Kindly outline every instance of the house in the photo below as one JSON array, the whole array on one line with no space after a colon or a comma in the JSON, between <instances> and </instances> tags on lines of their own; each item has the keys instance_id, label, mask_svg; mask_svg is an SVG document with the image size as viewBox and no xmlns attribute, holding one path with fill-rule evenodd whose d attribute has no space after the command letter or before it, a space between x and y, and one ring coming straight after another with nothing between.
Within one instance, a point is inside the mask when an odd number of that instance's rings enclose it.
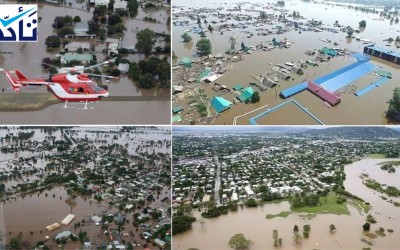
<instances>
[{"instance_id":1,"label":"house","mask_svg":"<svg viewBox=\"0 0 400 250\"><path fill-rule=\"evenodd\" d=\"M183 111L185 109L181 106L176 106L178 107L173 107L172 110L173 114L176 114Z\"/></svg>"},{"instance_id":2,"label":"house","mask_svg":"<svg viewBox=\"0 0 400 250\"><path fill-rule=\"evenodd\" d=\"M78 22L75 24L74 31L75 35L86 35L89 30L89 26L88 21L80 21L82 22Z\"/></svg>"},{"instance_id":3,"label":"house","mask_svg":"<svg viewBox=\"0 0 400 250\"><path fill-rule=\"evenodd\" d=\"M173 94L183 92L183 86L173 85Z\"/></svg>"},{"instance_id":4,"label":"house","mask_svg":"<svg viewBox=\"0 0 400 250\"><path fill-rule=\"evenodd\" d=\"M252 87L248 87L243 89L241 95L240 94L237 98L242 102L246 102L249 101L252 97L254 93L254 91Z\"/></svg>"},{"instance_id":5,"label":"house","mask_svg":"<svg viewBox=\"0 0 400 250\"><path fill-rule=\"evenodd\" d=\"M90 48L90 44L85 42L73 42L66 44L64 48L66 52L77 52L80 47L83 51L91 49Z\"/></svg>"},{"instance_id":6,"label":"house","mask_svg":"<svg viewBox=\"0 0 400 250\"><path fill-rule=\"evenodd\" d=\"M124 215L122 213L118 213L114 218L114 221L118 223L122 223L124 220Z\"/></svg>"},{"instance_id":7,"label":"house","mask_svg":"<svg viewBox=\"0 0 400 250\"><path fill-rule=\"evenodd\" d=\"M189 58L185 57L181 59L180 64L184 66L189 68L190 67L192 66L192 62Z\"/></svg>"},{"instance_id":8,"label":"house","mask_svg":"<svg viewBox=\"0 0 400 250\"><path fill-rule=\"evenodd\" d=\"M230 108L230 107L233 103L227 100L222 97L218 96L214 96L211 101L211 104L215 110L219 113L220 113Z\"/></svg>"},{"instance_id":9,"label":"house","mask_svg":"<svg viewBox=\"0 0 400 250\"><path fill-rule=\"evenodd\" d=\"M72 233L73 232L68 231L64 231L60 233L55 236L55 240L60 240L69 238L71 235L75 237L77 236Z\"/></svg>"},{"instance_id":10,"label":"house","mask_svg":"<svg viewBox=\"0 0 400 250\"><path fill-rule=\"evenodd\" d=\"M157 238L154 240L154 243L158 245L158 246L162 248L167 244L165 242Z\"/></svg>"},{"instance_id":11,"label":"house","mask_svg":"<svg viewBox=\"0 0 400 250\"><path fill-rule=\"evenodd\" d=\"M129 70L129 64L127 63L121 63L118 65L118 69L121 73L122 74L126 74Z\"/></svg>"},{"instance_id":12,"label":"house","mask_svg":"<svg viewBox=\"0 0 400 250\"><path fill-rule=\"evenodd\" d=\"M89 54L77 54L67 53L62 56L61 57L60 62L64 64L68 63L72 61L79 61L79 62L84 64L89 63L93 61L93 55Z\"/></svg>"},{"instance_id":13,"label":"house","mask_svg":"<svg viewBox=\"0 0 400 250\"><path fill-rule=\"evenodd\" d=\"M94 0L94 3L96 7L99 6L103 5L108 6L109 2L109 0Z\"/></svg>"},{"instance_id":14,"label":"house","mask_svg":"<svg viewBox=\"0 0 400 250\"><path fill-rule=\"evenodd\" d=\"M102 222L102 218L98 216L95 215L91 217L91 221L95 223L101 223Z\"/></svg>"},{"instance_id":15,"label":"house","mask_svg":"<svg viewBox=\"0 0 400 250\"><path fill-rule=\"evenodd\" d=\"M121 0L117 0L114 2L113 9L114 7L114 11L119 9L122 10L126 10L127 8L127 1Z\"/></svg>"}]
</instances>

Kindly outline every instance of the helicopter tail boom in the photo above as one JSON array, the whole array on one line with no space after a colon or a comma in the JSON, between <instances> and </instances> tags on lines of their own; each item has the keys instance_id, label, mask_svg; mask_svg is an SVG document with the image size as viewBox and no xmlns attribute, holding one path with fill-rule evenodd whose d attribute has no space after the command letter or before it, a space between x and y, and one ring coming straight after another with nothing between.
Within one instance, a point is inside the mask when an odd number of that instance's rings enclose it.
<instances>
[{"instance_id":1,"label":"helicopter tail boom","mask_svg":"<svg viewBox=\"0 0 400 250\"><path fill-rule=\"evenodd\" d=\"M22 85L19 81L19 79L18 79L17 79L12 75L10 71L5 71L5 74L10 83L11 87L13 88L14 92L19 93L21 90ZM22 73L18 71L16 74L18 78L19 78L18 73L20 74L24 77Z\"/></svg>"}]
</instances>

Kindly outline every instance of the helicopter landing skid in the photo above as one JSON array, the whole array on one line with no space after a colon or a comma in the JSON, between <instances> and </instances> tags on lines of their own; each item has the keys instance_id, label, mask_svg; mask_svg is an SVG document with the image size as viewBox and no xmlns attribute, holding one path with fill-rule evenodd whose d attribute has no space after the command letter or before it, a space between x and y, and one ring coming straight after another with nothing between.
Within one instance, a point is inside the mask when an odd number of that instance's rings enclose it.
<instances>
[{"instance_id":1,"label":"helicopter landing skid","mask_svg":"<svg viewBox=\"0 0 400 250\"><path fill-rule=\"evenodd\" d=\"M85 110L90 109L94 109L94 107L88 107L88 101L85 101L84 103L84 107L74 107L66 105L68 104L68 101L65 101L65 103L63 107L63 108L76 109L83 109Z\"/></svg>"}]
</instances>

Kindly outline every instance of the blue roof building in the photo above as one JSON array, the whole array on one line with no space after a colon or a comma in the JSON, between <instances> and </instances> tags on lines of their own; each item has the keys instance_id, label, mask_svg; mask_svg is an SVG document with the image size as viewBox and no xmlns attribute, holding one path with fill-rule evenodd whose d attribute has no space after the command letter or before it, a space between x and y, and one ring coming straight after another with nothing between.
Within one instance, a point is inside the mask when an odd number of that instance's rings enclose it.
<instances>
[{"instance_id":1,"label":"blue roof building","mask_svg":"<svg viewBox=\"0 0 400 250\"><path fill-rule=\"evenodd\" d=\"M214 96L211 100L211 104L215 110L219 113L220 113L230 108L230 107L233 103L227 100L222 97L216 96Z\"/></svg>"}]
</instances>

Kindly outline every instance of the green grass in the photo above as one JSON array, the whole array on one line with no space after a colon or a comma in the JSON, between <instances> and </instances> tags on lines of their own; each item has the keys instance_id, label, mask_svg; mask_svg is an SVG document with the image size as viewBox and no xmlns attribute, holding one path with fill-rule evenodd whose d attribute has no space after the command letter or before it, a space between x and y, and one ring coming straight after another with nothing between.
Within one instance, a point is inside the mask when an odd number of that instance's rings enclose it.
<instances>
[{"instance_id":1,"label":"green grass","mask_svg":"<svg viewBox=\"0 0 400 250\"><path fill-rule=\"evenodd\" d=\"M359 212L363 212L367 214L368 213L370 209L370 205L369 205L364 202L359 200L347 198L347 204L351 205L352 206L358 210Z\"/></svg>"},{"instance_id":2,"label":"green grass","mask_svg":"<svg viewBox=\"0 0 400 250\"><path fill-rule=\"evenodd\" d=\"M349 215L350 213L347 207L345 202L341 204L340 204L336 202L338 197L340 197L336 194L334 193L330 193L325 197L320 197L320 205L312 207L308 206L306 206L298 208L291 208L292 213L293 212L299 212L312 213L319 214L324 213L337 214L339 215L344 214Z\"/></svg>"},{"instance_id":3,"label":"green grass","mask_svg":"<svg viewBox=\"0 0 400 250\"><path fill-rule=\"evenodd\" d=\"M285 218L292 213L289 211L283 211L279 213L274 215L275 214L268 214L266 215L266 219L272 219L276 217L281 217Z\"/></svg>"}]
</instances>

